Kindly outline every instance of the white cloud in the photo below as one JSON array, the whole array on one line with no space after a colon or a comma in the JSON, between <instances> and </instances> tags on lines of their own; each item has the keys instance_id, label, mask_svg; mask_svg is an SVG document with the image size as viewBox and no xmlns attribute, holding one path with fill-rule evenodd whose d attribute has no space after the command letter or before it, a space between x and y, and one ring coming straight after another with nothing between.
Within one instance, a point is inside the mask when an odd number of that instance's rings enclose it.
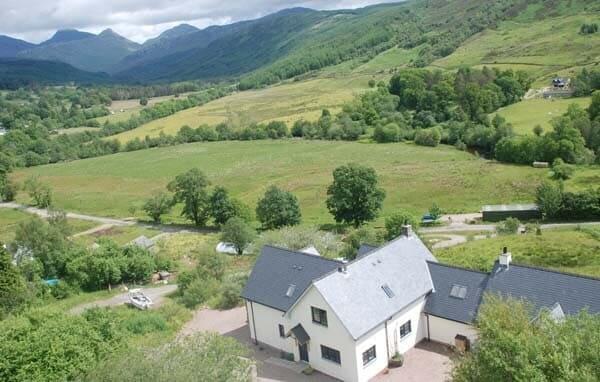
<instances>
[{"instance_id":1,"label":"white cloud","mask_svg":"<svg viewBox=\"0 0 600 382\"><path fill-rule=\"evenodd\" d=\"M391 2L387 0L309 0L299 1L269 0L131 0L2 0L0 16L0 34L21 38L34 42L39 42L50 37L58 29L72 28L92 32L98 32L106 28L111 28L126 37L138 42L142 42L159 34L163 31L184 22L202 28L210 25L231 23L236 21L254 18L286 8L301 6L316 9L328 9L355 8L382 2Z\"/></svg>"}]
</instances>

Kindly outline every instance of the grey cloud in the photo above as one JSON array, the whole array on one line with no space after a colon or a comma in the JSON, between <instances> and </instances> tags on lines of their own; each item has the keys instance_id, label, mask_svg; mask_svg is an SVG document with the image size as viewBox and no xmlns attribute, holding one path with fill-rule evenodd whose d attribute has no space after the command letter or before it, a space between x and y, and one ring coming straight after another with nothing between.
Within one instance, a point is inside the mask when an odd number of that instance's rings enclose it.
<instances>
[{"instance_id":1,"label":"grey cloud","mask_svg":"<svg viewBox=\"0 0 600 382\"><path fill-rule=\"evenodd\" d=\"M140 42L184 21L200 27L216 24L221 24L254 18L286 8L299 6L317 9L329 9L354 8L382 2L391 2L387 0L308 0L295 2L279 0L103 0L1 0L0 25L0 34L4 34L27 39L35 42L48 38L56 29L74 28L93 32L97 32L105 28L111 28L122 35Z\"/></svg>"}]
</instances>

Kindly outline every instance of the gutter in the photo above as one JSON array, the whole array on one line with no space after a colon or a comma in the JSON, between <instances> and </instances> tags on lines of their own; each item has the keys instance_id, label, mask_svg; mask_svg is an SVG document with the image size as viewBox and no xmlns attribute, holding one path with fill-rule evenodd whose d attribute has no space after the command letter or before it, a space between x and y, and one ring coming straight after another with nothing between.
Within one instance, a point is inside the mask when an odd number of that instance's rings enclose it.
<instances>
[{"instance_id":1,"label":"gutter","mask_svg":"<svg viewBox=\"0 0 600 382\"><path fill-rule=\"evenodd\" d=\"M251 300L250 302L252 318L254 333L254 341L255 345L258 345L258 341L256 329L255 319L253 306L253 302Z\"/></svg>"}]
</instances>

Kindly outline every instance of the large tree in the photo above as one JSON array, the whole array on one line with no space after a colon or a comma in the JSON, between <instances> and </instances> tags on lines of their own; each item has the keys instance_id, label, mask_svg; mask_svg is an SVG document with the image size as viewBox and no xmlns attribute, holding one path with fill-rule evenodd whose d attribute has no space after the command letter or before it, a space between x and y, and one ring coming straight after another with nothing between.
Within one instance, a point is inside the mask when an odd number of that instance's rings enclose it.
<instances>
[{"instance_id":1,"label":"large tree","mask_svg":"<svg viewBox=\"0 0 600 382\"><path fill-rule=\"evenodd\" d=\"M257 203L256 214L264 229L277 229L286 226L291 226L299 224L301 220L301 213L297 198L291 193L280 189L275 186L271 186L266 191L263 198Z\"/></svg>"},{"instance_id":2,"label":"large tree","mask_svg":"<svg viewBox=\"0 0 600 382\"><path fill-rule=\"evenodd\" d=\"M211 216L212 216L216 225L221 226L225 224L230 219L238 215L237 205L234 202L230 197L227 190L223 187L217 185L213 191L210 197L209 203Z\"/></svg>"},{"instance_id":3,"label":"large tree","mask_svg":"<svg viewBox=\"0 0 600 382\"><path fill-rule=\"evenodd\" d=\"M333 173L333 182L327 190L328 198L326 202L328 209L338 223L352 224L354 227L358 227L365 222L373 220L377 217L385 196L385 191L378 187L378 178L374 169L356 164L349 164L335 169Z\"/></svg>"},{"instance_id":4,"label":"large tree","mask_svg":"<svg viewBox=\"0 0 600 382\"><path fill-rule=\"evenodd\" d=\"M209 204L209 195L207 189L210 183L205 175L199 169L195 168L177 176L168 186L169 191L174 192L174 201L184 204L182 215L192 221L198 226L204 226L210 215Z\"/></svg>"},{"instance_id":5,"label":"large tree","mask_svg":"<svg viewBox=\"0 0 600 382\"><path fill-rule=\"evenodd\" d=\"M599 315L591 315L584 312L573 316L568 316L563 320L553 320L547 311L539 312L517 300L505 300L489 294L479 310L477 324L479 336L476 348L460 360L452 375L454 382L547 381L596 381L600 380L600 319Z\"/></svg>"}]
</instances>

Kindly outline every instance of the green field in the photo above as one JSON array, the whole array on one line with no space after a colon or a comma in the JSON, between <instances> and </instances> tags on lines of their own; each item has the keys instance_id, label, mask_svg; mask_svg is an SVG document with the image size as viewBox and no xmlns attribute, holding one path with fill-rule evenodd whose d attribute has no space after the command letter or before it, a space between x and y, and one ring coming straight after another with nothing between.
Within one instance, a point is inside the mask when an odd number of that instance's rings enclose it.
<instances>
[{"instance_id":1,"label":"green field","mask_svg":"<svg viewBox=\"0 0 600 382\"><path fill-rule=\"evenodd\" d=\"M600 37L596 35L582 35L578 33L580 26L584 23L597 18L595 14L581 14L576 16L567 16L535 21L525 19L521 22L510 21L501 23L499 27L494 30L488 29L472 37L463 44L452 54L434 62L434 66L450 69L454 69L464 66L474 66L482 64L491 64L506 65L505 68L520 69L526 70L540 80L539 85L547 85L547 79L556 73L566 68L587 65L600 61Z\"/></svg>"},{"instance_id":2,"label":"green field","mask_svg":"<svg viewBox=\"0 0 600 382\"><path fill-rule=\"evenodd\" d=\"M53 186L56 205L70 211L79 211L105 216L130 216L131 206L136 206L138 216L143 216L140 207L146 198L156 191L163 190L166 184L178 174L196 166L205 172L213 183L225 186L237 197L253 206L269 185L275 184L295 193L299 197L305 223L319 224L333 222L325 207L326 189L331 180L332 169L349 161L373 166L381 176L381 181L387 192L384 215L392 214L398 207L407 208L416 213L423 213L434 201L449 212L478 211L483 204L528 201L532 200L535 187L541 179L547 176L547 171L523 166L507 165L481 159L447 146L428 148L405 143L393 144L381 144L296 140L229 142L201 143L145 150L22 170L16 173L17 180L22 181L26 176L37 175ZM576 177L567 184L592 181L599 172L594 168L576 173ZM19 201L28 202L26 195L20 195Z\"/></svg>"},{"instance_id":3,"label":"green field","mask_svg":"<svg viewBox=\"0 0 600 382\"><path fill-rule=\"evenodd\" d=\"M451 248L435 250L435 255L440 262L448 263L489 272L504 246L508 247L512 254L515 263L552 268L562 271L577 273L600 277L600 228L585 228L581 230L568 229L544 230L541 236L533 234L500 236L493 238L473 241Z\"/></svg>"},{"instance_id":4,"label":"green field","mask_svg":"<svg viewBox=\"0 0 600 382\"><path fill-rule=\"evenodd\" d=\"M197 127L202 124L214 125L227 121L240 125L278 120L291 124L299 119L315 120L319 118L324 107L335 113L340 110L342 104L353 99L356 94L368 89L368 81L374 77L367 75L348 74L329 77L325 76L300 82L289 82L259 90L239 92L211 102L205 105L185 110L168 117L153 121L133 130L122 133L114 136L122 142L126 142L137 137L142 139L147 135L153 137L158 136L161 131L167 134L176 134L182 126L187 125L193 127Z\"/></svg>"},{"instance_id":5,"label":"green field","mask_svg":"<svg viewBox=\"0 0 600 382\"><path fill-rule=\"evenodd\" d=\"M101 231L95 232L91 234L79 236L74 240L84 245L90 245L102 238L109 239L120 245L124 245L127 244L138 237L143 235L149 238L151 238L161 233L159 230L149 227L144 227L136 225L132 226L119 226L111 227Z\"/></svg>"},{"instance_id":6,"label":"green field","mask_svg":"<svg viewBox=\"0 0 600 382\"><path fill-rule=\"evenodd\" d=\"M525 100L509 106L499 109L497 113L503 117L514 126L515 133L520 134L532 134L534 126L538 124L546 131L551 129L550 121L554 118L564 114L572 103L578 104L583 108L587 108L591 101L591 97L584 97L582 98L558 99L533 99Z\"/></svg>"}]
</instances>

